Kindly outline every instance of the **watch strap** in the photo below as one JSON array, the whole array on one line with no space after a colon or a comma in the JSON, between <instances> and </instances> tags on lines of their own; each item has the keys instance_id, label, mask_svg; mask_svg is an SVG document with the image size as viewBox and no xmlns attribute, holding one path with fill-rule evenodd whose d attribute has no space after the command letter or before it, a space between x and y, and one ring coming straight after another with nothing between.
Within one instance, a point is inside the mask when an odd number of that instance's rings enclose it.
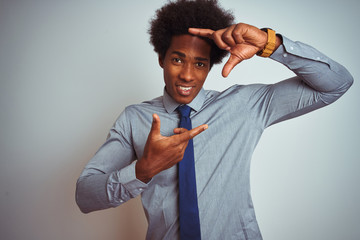
<instances>
[{"instance_id":1,"label":"watch strap","mask_svg":"<svg viewBox=\"0 0 360 240\"><path fill-rule=\"evenodd\" d=\"M259 56L263 57L267 57L272 56L270 55L274 52L276 45L276 32L273 30L269 28L263 28L261 30L267 33L267 38L268 36L267 42L263 50L260 51L256 54Z\"/></svg>"}]
</instances>

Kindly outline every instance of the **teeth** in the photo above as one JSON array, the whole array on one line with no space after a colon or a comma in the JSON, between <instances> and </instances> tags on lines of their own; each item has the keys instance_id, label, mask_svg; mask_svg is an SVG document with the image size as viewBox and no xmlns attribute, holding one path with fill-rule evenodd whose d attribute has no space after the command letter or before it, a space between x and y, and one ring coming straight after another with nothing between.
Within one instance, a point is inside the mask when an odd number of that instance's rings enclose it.
<instances>
[{"instance_id":1,"label":"teeth","mask_svg":"<svg viewBox=\"0 0 360 240\"><path fill-rule=\"evenodd\" d=\"M180 89L184 91L188 91L191 90L192 87L187 87L179 86Z\"/></svg>"}]
</instances>

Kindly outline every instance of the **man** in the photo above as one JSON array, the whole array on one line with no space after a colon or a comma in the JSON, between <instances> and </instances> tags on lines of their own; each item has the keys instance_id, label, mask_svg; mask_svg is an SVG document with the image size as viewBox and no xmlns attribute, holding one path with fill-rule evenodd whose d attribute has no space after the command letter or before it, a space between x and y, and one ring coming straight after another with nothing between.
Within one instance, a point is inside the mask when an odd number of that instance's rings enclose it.
<instances>
[{"instance_id":1,"label":"man","mask_svg":"<svg viewBox=\"0 0 360 240\"><path fill-rule=\"evenodd\" d=\"M182 186L178 180L181 174L177 171L185 160L188 144L193 145L196 179L196 188L200 230L202 239L262 239L255 215L250 194L249 176L251 156L265 128L273 124L304 114L332 103L345 93L354 81L346 69L308 45L292 41L281 35L275 35L272 29L262 30L244 23L233 24L233 16L219 7L216 1L199 0L195 1L181 0L167 4L157 12L156 17L152 20L150 30L151 42L159 56L159 64L163 68L165 87L163 96L138 104L127 107L116 121L110 132L108 139L86 166L77 183L76 199L81 211L88 212L117 206L140 194L148 222L147 239L179 239L182 234L179 193ZM225 78L237 64L258 54L263 57L268 57L283 64L295 73L295 77L273 84L235 85L222 92L204 90L202 87L213 64L220 63L227 51L231 54L221 73ZM187 104L191 109L190 118L194 129L188 130L179 126L180 118L177 108Z\"/></svg>"}]
</instances>

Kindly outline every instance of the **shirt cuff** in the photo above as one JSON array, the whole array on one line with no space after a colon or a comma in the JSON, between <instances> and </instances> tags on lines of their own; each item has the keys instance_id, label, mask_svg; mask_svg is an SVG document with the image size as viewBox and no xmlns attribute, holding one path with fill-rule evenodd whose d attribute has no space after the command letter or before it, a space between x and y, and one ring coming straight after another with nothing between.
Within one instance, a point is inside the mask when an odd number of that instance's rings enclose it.
<instances>
[{"instance_id":1,"label":"shirt cuff","mask_svg":"<svg viewBox=\"0 0 360 240\"><path fill-rule=\"evenodd\" d=\"M141 181L136 178L135 167L137 161L134 162L118 171L114 172L109 176L107 189L108 193L109 201L114 204L117 205L127 201L130 199L135 197L142 193L148 186L151 181L147 184Z\"/></svg>"},{"instance_id":2,"label":"shirt cuff","mask_svg":"<svg viewBox=\"0 0 360 240\"><path fill-rule=\"evenodd\" d=\"M136 178L136 173L135 169L137 161L135 161L126 167L121 170L120 169L121 173L119 177L121 183L122 182L127 190L131 192L133 192L137 195L143 191L143 190L149 185L145 183Z\"/></svg>"}]
</instances>

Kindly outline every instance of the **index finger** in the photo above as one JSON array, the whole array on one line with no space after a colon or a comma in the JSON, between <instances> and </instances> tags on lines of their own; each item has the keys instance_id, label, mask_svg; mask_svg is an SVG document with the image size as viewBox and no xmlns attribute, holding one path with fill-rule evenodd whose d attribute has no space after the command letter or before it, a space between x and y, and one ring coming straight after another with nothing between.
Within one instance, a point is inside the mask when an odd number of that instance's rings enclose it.
<instances>
[{"instance_id":1,"label":"index finger","mask_svg":"<svg viewBox=\"0 0 360 240\"><path fill-rule=\"evenodd\" d=\"M210 39L214 39L212 37L212 35L214 32L215 31L210 29L194 28L189 28L188 31L190 33L197 36L206 37Z\"/></svg>"},{"instance_id":2,"label":"index finger","mask_svg":"<svg viewBox=\"0 0 360 240\"><path fill-rule=\"evenodd\" d=\"M181 133L175 136L178 136L180 141L188 141L196 136L208 128L208 125L206 124L204 124L197 127L187 131Z\"/></svg>"}]
</instances>

